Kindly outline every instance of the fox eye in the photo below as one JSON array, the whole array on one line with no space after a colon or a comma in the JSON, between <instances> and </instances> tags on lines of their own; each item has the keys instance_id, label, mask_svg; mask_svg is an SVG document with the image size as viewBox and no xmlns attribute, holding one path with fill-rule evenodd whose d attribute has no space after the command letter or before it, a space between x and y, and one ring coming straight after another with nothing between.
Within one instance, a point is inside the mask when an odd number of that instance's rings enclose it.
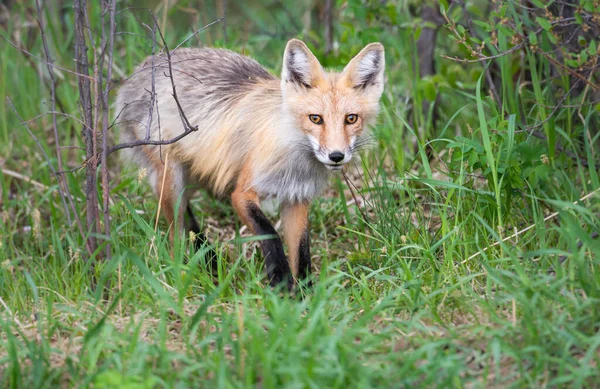
<instances>
[{"instance_id":1,"label":"fox eye","mask_svg":"<svg viewBox=\"0 0 600 389\"><path fill-rule=\"evenodd\" d=\"M349 114L348 116L347 114L346 120L345 120L347 124L352 124L356 123L357 119L358 119L358 115L354 114Z\"/></svg>"},{"instance_id":2,"label":"fox eye","mask_svg":"<svg viewBox=\"0 0 600 389\"><path fill-rule=\"evenodd\" d=\"M323 122L323 120L321 116L320 115L312 114L309 116L310 121L315 124L322 124Z\"/></svg>"}]
</instances>

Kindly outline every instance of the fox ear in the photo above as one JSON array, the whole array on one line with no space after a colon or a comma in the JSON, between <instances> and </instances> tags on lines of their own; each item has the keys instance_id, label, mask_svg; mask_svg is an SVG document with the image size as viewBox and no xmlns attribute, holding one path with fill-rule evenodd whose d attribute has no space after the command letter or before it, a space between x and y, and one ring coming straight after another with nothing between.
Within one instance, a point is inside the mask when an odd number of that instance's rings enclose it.
<instances>
[{"instance_id":1,"label":"fox ear","mask_svg":"<svg viewBox=\"0 0 600 389\"><path fill-rule=\"evenodd\" d=\"M370 89L381 94L383 90L383 86L385 63L384 46L380 43L370 43L362 51L351 60L345 68L342 74L346 81L354 88L364 90Z\"/></svg>"},{"instance_id":2,"label":"fox ear","mask_svg":"<svg viewBox=\"0 0 600 389\"><path fill-rule=\"evenodd\" d=\"M282 88L286 83L290 83L308 88L312 88L319 79L323 77L323 70L318 60L312 53L305 43L297 39L292 39L287 44L284 52L282 74Z\"/></svg>"}]
</instances>

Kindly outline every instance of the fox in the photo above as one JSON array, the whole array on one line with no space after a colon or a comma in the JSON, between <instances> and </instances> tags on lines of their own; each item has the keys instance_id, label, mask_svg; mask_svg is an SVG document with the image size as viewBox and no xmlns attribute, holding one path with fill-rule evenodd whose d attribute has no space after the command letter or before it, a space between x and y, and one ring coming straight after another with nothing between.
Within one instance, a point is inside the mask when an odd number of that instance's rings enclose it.
<instances>
[{"instance_id":1,"label":"fox","mask_svg":"<svg viewBox=\"0 0 600 389\"><path fill-rule=\"evenodd\" d=\"M124 158L145 169L154 194L158 197L162 214L170 227L171 242L175 230L185 233L191 231L196 234L196 250L209 244L193 214L190 202L196 189L204 188L218 198L229 197L236 213L252 234L267 237L259 242L269 283L273 287L284 285L290 290L303 281L312 284L309 226L309 209L311 202L325 191L332 175L340 171L366 142L376 122L384 86L385 54L383 45L378 42L367 44L340 72L326 71L305 43L291 38L284 49L280 79L253 59L226 49L210 48L176 48L170 55L172 72L170 76L168 58L164 53L148 57L119 88L115 105L120 141L131 142L148 139L173 139L183 132L181 110L196 130L174 143L160 146L147 145L125 149ZM261 202L269 199L277 200L281 213L283 241L261 208ZM206 256L213 262L216 254L211 248ZM172 82L176 87L178 99L174 98Z\"/></svg>"}]
</instances>

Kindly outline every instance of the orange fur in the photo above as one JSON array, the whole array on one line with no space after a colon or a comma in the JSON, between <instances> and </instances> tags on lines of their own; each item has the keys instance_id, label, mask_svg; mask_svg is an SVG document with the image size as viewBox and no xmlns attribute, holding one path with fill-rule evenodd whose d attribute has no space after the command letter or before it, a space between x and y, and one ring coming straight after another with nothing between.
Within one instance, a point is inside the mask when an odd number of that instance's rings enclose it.
<instances>
[{"instance_id":1,"label":"orange fur","mask_svg":"<svg viewBox=\"0 0 600 389\"><path fill-rule=\"evenodd\" d=\"M308 208L307 204L302 203L282 207L283 233L288 250L288 262L293 276L297 277L298 273L299 255L299 248L302 235L308 228Z\"/></svg>"}]
</instances>

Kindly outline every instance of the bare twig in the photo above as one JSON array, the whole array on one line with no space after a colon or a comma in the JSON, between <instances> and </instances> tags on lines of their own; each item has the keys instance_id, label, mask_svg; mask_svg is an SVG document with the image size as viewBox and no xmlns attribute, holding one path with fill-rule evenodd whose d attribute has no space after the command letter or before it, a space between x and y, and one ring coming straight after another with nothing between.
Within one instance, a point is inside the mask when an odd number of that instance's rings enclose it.
<instances>
[{"instance_id":1,"label":"bare twig","mask_svg":"<svg viewBox=\"0 0 600 389\"><path fill-rule=\"evenodd\" d=\"M102 177L103 203L104 231L106 238L105 259L111 260L110 230L110 221L109 208L110 190L109 173L107 161L108 153L109 108L108 97L110 90L110 83L112 75L113 56L114 48L114 38L116 27L115 18L116 4L116 0L105 0L109 16L108 43L108 49L102 52L108 55L107 73L104 90L101 97L102 109L102 169L101 173ZM106 43L106 36L103 22L102 33L102 40ZM101 77L102 72L99 72L99 77ZM101 86L102 82L98 84Z\"/></svg>"},{"instance_id":2,"label":"bare twig","mask_svg":"<svg viewBox=\"0 0 600 389\"><path fill-rule=\"evenodd\" d=\"M333 16L334 0L325 0L324 13L323 17L325 26L325 39L326 45L324 54L327 55L332 52L333 48Z\"/></svg>"},{"instance_id":3,"label":"bare twig","mask_svg":"<svg viewBox=\"0 0 600 389\"><path fill-rule=\"evenodd\" d=\"M156 70L155 63L156 39L156 23L152 29L152 36L154 37L152 46L151 67L152 65L151 73L152 83L151 81L150 101L149 108L148 123L146 127L146 133L145 140L149 140L151 135L151 127L154 107L156 103L155 77Z\"/></svg>"},{"instance_id":4,"label":"bare twig","mask_svg":"<svg viewBox=\"0 0 600 389\"><path fill-rule=\"evenodd\" d=\"M226 18L222 17L212 22L197 30L180 43L173 49L173 54L180 47L192 38L201 32L214 25L224 20ZM163 44L165 44L165 49L166 47L166 42L164 41L164 37L162 36L162 32L160 32L160 28L159 26L159 30L162 40L163 38ZM155 21L156 23L156 19L154 16Z\"/></svg>"},{"instance_id":5,"label":"bare twig","mask_svg":"<svg viewBox=\"0 0 600 389\"><path fill-rule=\"evenodd\" d=\"M165 182L167 174L168 164L168 158L169 154L167 151L165 158L165 159L162 176L161 187L159 198L157 213L155 221L155 225L154 230L158 232L158 224L160 216L161 210L161 206L164 192ZM175 228L175 226L170 226L171 228Z\"/></svg>"},{"instance_id":6,"label":"bare twig","mask_svg":"<svg viewBox=\"0 0 600 389\"><path fill-rule=\"evenodd\" d=\"M540 49L536 47L536 51L542 55L552 63L557 66L566 71L573 76L584 82L596 90L599 90L600 88L599 86L593 83L585 77L568 67L558 61L550 56L549 54L545 53Z\"/></svg>"},{"instance_id":7,"label":"bare twig","mask_svg":"<svg viewBox=\"0 0 600 389\"><path fill-rule=\"evenodd\" d=\"M170 79L172 90L172 97L174 98L184 130L181 134L171 139L165 140L160 139L156 140L147 139L123 143L118 144L107 150L107 155L109 155L116 151L127 148L132 148L145 145L163 146L175 143L193 132L198 131L198 126L192 126L186 116L179 99L177 92L173 74L172 61L172 54L182 45L198 33L215 24L224 19L222 18L217 20L196 31L182 42L176 46L174 50L170 51L161 29L155 15L151 13L154 19L154 23L162 42L164 51L167 56L168 74L164 74ZM155 94L154 89L151 93L153 97ZM152 66L154 70L155 65L153 62ZM153 114L151 110L149 114Z\"/></svg>"},{"instance_id":8,"label":"bare twig","mask_svg":"<svg viewBox=\"0 0 600 389\"><path fill-rule=\"evenodd\" d=\"M34 180L29 177L8 169L2 168L1 169L2 174L24 181L31 184L36 187L43 190L49 190L51 189L47 186L39 182Z\"/></svg>"},{"instance_id":9,"label":"bare twig","mask_svg":"<svg viewBox=\"0 0 600 389\"><path fill-rule=\"evenodd\" d=\"M39 189L48 191L52 190L52 188L32 179L29 177L22 174L6 168L1 168L0 170L3 174L28 183ZM79 202L83 201L79 198L74 196L71 198Z\"/></svg>"},{"instance_id":10,"label":"bare twig","mask_svg":"<svg viewBox=\"0 0 600 389\"><path fill-rule=\"evenodd\" d=\"M487 56L480 56L476 59L464 59L456 57L452 57L442 54L441 57L447 59L457 62L462 63L474 63L479 62L486 61L499 58L505 56L521 49L526 45L522 43L516 45L505 51L495 55Z\"/></svg>"},{"instance_id":11,"label":"bare twig","mask_svg":"<svg viewBox=\"0 0 600 389\"><path fill-rule=\"evenodd\" d=\"M94 79L88 75L87 76L83 74L55 65L33 54L27 50L20 47L5 37L0 33L0 38L1 38L15 48L28 56L29 56L40 62L41 62L55 69L58 69L67 73L75 75L79 77L86 77L90 81L94 81Z\"/></svg>"},{"instance_id":12,"label":"bare twig","mask_svg":"<svg viewBox=\"0 0 600 389\"><path fill-rule=\"evenodd\" d=\"M219 16L223 18L222 29L223 34L223 38L226 44L228 43L227 24L226 25L227 4L227 0L219 0L217 3L218 12Z\"/></svg>"},{"instance_id":13,"label":"bare twig","mask_svg":"<svg viewBox=\"0 0 600 389\"><path fill-rule=\"evenodd\" d=\"M165 140L142 140L130 142L122 143L112 147L108 151L108 155L109 155L116 151L127 148L131 148L145 145L149 145L160 146L169 145L175 143L196 130L192 128L191 130L187 130L175 137L171 139Z\"/></svg>"},{"instance_id":14,"label":"bare twig","mask_svg":"<svg viewBox=\"0 0 600 389\"><path fill-rule=\"evenodd\" d=\"M76 0L74 4L75 24L75 45L76 65L78 73L78 83L83 122L82 131L83 138L85 139L86 155L86 218L88 234L87 242L90 255L96 251L97 245L96 235L99 228L99 212L97 199L96 174L97 167L96 146L94 142L93 129L93 125L91 88L91 80L97 82L89 77L89 67L87 55L87 48L85 36L87 13L87 7L86 0Z\"/></svg>"},{"instance_id":15,"label":"bare twig","mask_svg":"<svg viewBox=\"0 0 600 389\"><path fill-rule=\"evenodd\" d=\"M44 28L42 8L38 0L36 0L36 4L38 20L37 20L41 35L46 61L48 74L50 78L51 104L51 111L56 112L56 83L54 75L54 71L52 67L54 62L50 55ZM60 138L58 132L57 119L57 115L53 112L52 117L52 122L53 132L55 139L56 155L58 167L56 172L61 192L66 194L66 197L70 200L71 196L69 188L63 173L62 174L63 166L62 155L60 144ZM71 209L68 205L63 196L63 201L67 218L69 225L72 225L71 216L71 212L72 210L74 215L77 219L78 217L77 211L72 202L70 202Z\"/></svg>"}]
</instances>

